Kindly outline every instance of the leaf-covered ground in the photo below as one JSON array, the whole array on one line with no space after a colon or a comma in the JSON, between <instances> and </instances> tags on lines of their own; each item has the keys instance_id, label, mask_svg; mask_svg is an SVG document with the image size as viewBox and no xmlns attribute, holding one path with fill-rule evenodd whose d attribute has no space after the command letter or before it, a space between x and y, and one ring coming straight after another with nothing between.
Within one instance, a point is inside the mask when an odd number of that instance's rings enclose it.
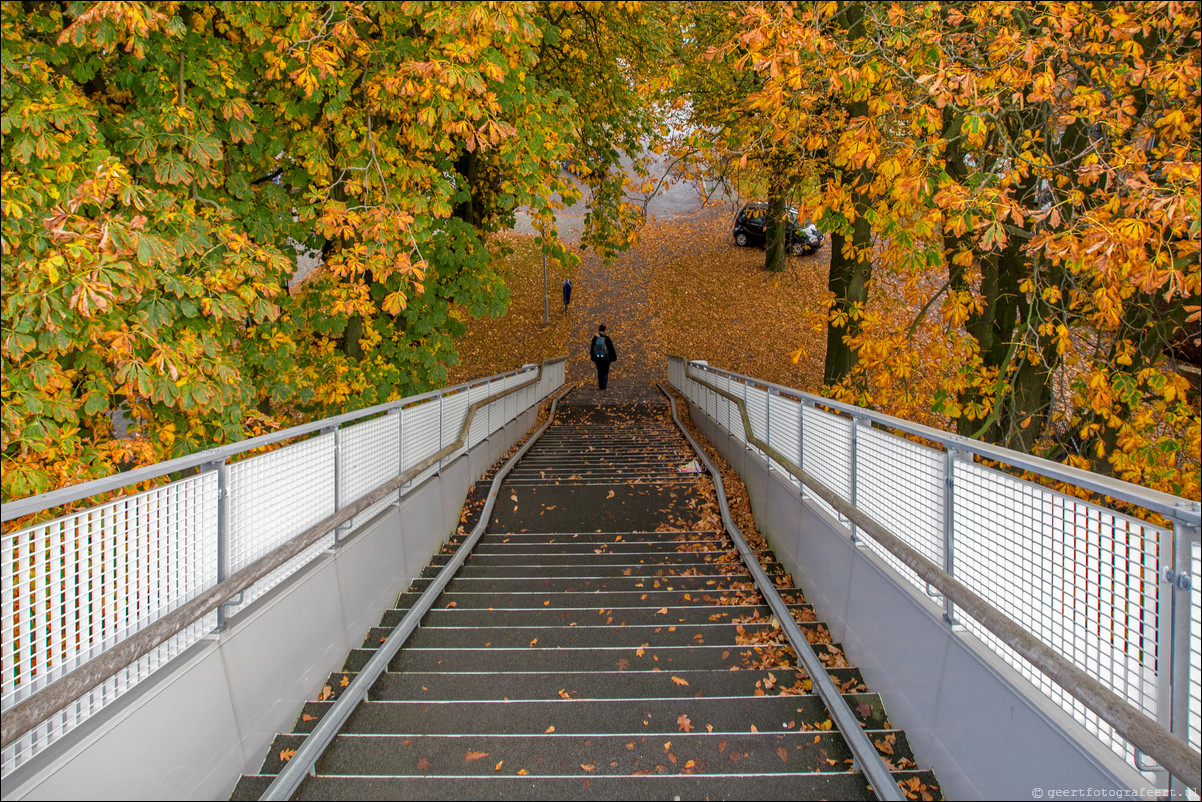
<instances>
[{"instance_id":1,"label":"leaf-covered ground","mask_svg":"<svg viewBox=\"0 0 1202 802\"><path fill-rule=\"evenodd\" d=\"M543 278L540 253L532 238L509 233L499 240L514 250L501 261L513 300L505 316L468 321L468 333L456 342L462 362L450 370L450 383L501 372L531 362L563 355L569 356L569 378L590 378L593 372L586 359L587 342L598 323L606 323L621 357L611 374L611 387L666 379L666 355L675 354L804 390L816 390L821 384L824 342L805 325L806 312L825 294L830 244L813 256L788 259L787 270L776 274L763 270L764 250L735 246L731 234L733 215L724 205L645 225L639 243L607 265L588 251L572 270L548 263L550 325L543 324ZM564 317L561 290L563 279L572 278L573 300L568 318ZM805 344L807 354L794 365L789 354Z\"/></svg>"}]
</instances>

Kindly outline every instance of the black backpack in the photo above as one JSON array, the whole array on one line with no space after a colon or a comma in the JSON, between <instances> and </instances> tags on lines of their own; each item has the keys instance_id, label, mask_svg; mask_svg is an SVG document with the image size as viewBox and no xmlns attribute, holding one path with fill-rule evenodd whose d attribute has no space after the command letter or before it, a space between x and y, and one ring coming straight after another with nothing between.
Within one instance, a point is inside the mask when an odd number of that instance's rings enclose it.
<instances>
[{"instance_id":1,"label":"black backpack","mask_svg":"<svg viewBox=\"0 0 1202 802\"><path fill-rule=\"evenodd\" d=\"M608 350L603 336L597 335L594 339L592 348L593 360L608 360Z\"/></svg>"}]
</instances>

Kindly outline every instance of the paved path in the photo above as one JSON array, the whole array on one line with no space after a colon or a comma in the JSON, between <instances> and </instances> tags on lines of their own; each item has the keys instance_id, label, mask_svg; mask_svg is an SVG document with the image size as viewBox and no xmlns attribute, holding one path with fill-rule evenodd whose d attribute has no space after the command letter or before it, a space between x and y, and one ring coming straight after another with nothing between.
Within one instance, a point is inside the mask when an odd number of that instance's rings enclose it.
<instances>
[{"instance_id":1,"label":"paved path","mask_svg":"<svg viewBox=\"0 0 1202 802\"><path fill-rule=\"evenodd\" d=\"M649 293L654 267L637 246L615 258L608 266L592 251L585 251L573 282L573 299L570 312L573 324L568 356L568 381L583 380L583 386L571 395L571 403L627 404L662 402L662 397L653 382L666 380L663 344L656 339L656 327L652 324L656 311L650 302ZM646 206L651 221L662 222L711 214L728 215L729 209L725 204L707 209L697 186L690 181L668 181ZM593 335L602 322L615 345L619 359L611 368L607 391L598 390L595 367L586 354ZM586 205L584 199L559 213L557 220L559 236L574 246L580 242ZM534 234L528 217L519 211L516 232ZM656 176L664 174L666 162L662 159L657 162ZM557 288L552 288L553 298L558 299Z\"/></svg>"}]
</instances>

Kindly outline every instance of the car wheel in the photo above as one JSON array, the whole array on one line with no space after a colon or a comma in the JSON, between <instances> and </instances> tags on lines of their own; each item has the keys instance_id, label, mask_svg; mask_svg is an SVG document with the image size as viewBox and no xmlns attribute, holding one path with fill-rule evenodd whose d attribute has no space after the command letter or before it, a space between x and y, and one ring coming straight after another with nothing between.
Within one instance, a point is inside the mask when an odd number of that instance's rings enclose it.
<instances>
[{"instance_id":1,"label":"car wheel","mask_svg":"<svg viewBox=\"0 0 1202 802\"><path fill-rule=\"evenodd\" d=\"M747 236L745 232L740 231L736 233L734 238L736 245L742 247L746 247L749 241Z\"/></svg>"},{"instance_id":2,"label":"car wheel","mask_svg":"<svg viewBox=\"0 0 1202 802\"><path fill-rule=\"evenodd\" d=\"M790 253L794 256L801 256L807 254L807 248L806 244L800 241L793 241L789 247Z\"/></svg>"}]
</instances>

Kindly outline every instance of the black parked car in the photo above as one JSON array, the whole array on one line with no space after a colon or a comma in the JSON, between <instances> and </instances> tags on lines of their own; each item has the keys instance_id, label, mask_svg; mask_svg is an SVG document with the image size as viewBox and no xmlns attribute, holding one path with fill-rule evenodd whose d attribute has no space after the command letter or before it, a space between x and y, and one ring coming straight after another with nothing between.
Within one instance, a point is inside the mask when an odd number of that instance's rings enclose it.
<instances>
[{"instance_id":1,"label":"black parked car","mask_svg":"<svg viewBox=\"0 0 1202 802\"><path fill-rule=\"evenodd\" d=\"M745 205L736 218L733 234L735 243L740 246L747 246L753 244L764 245L766 236L766 224L768 207L766 203L758 202ZM788 232L786 246L791 254L797 256L815 253L824 242L824 236L809 220L802 224L798 223L796 209L787 208Z\"/></svg>"}]
</instances>

